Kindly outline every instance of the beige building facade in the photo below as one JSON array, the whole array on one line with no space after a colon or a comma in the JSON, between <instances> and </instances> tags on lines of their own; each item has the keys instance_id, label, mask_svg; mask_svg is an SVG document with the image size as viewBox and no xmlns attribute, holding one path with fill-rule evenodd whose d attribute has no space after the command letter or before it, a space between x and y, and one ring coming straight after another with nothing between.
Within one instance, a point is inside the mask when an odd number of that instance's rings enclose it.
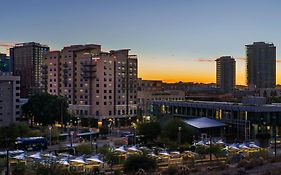
<instances>
[{"instance_id":1,"label":"beige building facade","mask_svg":"<svg viewBox=\"0 0 281 175\"><path fill-rule=\"evenodd\" d=\"M51 94L59 95L67 97L70 109L74 114L83 117L91 118L100 120L105 119L123 118L126 117L136 116L137 104L137 57L134 55L129 55L129 50L118 50L107 52L101 52L101 45L90 44L88 45L75 45L63 48L61 51L52 51L45 57L42 75L46 91Z\"/></svg>"},{"instance_id":2,"label":"beige building facade","mask_svg":"<svg viewBox=\"0 0 281 175\"><path fill-rule=\"evenodd\" d=\"M7 126L15 122L19 119L20 115L20 77L18 76L13 76L9 73L1 73L0 76L0 126Z\"/></svg>"}]
</instances>

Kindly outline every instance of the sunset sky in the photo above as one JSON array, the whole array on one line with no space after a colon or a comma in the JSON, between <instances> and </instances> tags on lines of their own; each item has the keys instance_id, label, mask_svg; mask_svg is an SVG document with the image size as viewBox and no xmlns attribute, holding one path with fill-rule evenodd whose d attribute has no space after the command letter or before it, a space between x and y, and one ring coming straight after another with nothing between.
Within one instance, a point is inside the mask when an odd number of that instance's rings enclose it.
<instances>
[{"instance_id":1,"label":"sunset sky","mask_svg":"<svg viewBox=\"0 0 281 175\"><path fill-rule=\"evenodd\" d=\"M49 0L42 1L38 0L15 0L11 1L5 0L1 2L0 29L0 45L33 41L49 45L52 50L61 49L64 45L93 43L101 44L105 50L112 49L130 48L132 54L137 54L139 59L139 77L146 79L159 79L170 82L180 81L209 82L215 82L215 64L213 60L223 55L230 55L237 59L237 84L245 84L245 44L250 44L255 41L273 42L277 48L277 55L280 56L279 49L281 45L281 1L275 0L237 0L233 1L221 0L143 0ZM277 83L281 83L281 63L277 63ZM6 52L5 47L0 46L0 52Z\"/></svg>"}]
</instances>

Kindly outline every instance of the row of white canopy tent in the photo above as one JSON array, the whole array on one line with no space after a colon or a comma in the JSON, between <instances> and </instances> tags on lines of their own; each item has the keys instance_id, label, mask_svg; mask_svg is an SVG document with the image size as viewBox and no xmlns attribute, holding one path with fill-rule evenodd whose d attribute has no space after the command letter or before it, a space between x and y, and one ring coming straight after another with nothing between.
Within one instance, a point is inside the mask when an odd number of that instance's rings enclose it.
<instances>
[{"instance_id":1,"label":"row of white canopy tent","mask_svg":"<svg viewBox=\"0 0 281 175\"><path fill-rule=\"evenodd\" d=\"M99 155L95 155L88 158L84 158L84 156L80 156L75 158L72 158L73 156L69 154L61 154L60 157L62 157L55 162L62 164L63 165L69 165L69 162L74 162L84 164L88 163L85 161L90 161L98 163L104 163L99 157ZM54 160L58 158L58 157L51 153L45 154L43 154L39 152L36 153L28 156L24 153L18 155L11 158L18 160L25 160L29 158L34 160L41 161L39 160L49 159Z\"/></svg>"},{"instance_id":2,"label":"row of white canopy tent","mask_svg":"<svg viewBox=\"0 0 281 175\"><path fill-rule=\"evenodd\" d=\"M138 148L135 146L128 147L126 150L125 146L121 146L121 147L116 148L114 151L118 153L123 153L123 154L127 153L131 151L132 152L141 153L143 149L144 150L148 150L146 151L151 152L147 155L149 156L157 158L160 158L160 156L171 157L173 155L180 155L180 152L178 151L171 151L170 153L163 149L161 150L163 151L158 152L157 156L153 151L152 151L145 147L142 147Z\"/></svg>"},{"instance_id":3,"label":"row of white canopy tent","mask_svg":"<svg viewBox=\"0 0 281 175\"><path fill-rule=\"evenodd\" d=\"M128 147L126 150L125 146L122 146L117 148L114 150L116 152L125 153L129 151L134 152L143 152L135 146Z\"/></svg>"},{"instance_id":4,"label":"row of white canopy tent","mask_svg":"<svg viewBox=\"0 0 281 175\"><path fill-rule=\"evenodd\" d=\"M227 144L222 141L222 140L220 140L216 142L212 142L212 144L220 144L225 145L225 149L227 150L231 149L233 150L250 149L260 149L260 147L253 142L245 143L239 143ZM204 142L205 141L200 141L194 144L196 147L197 145L201 146L205 146L210 145L210 141Z\"/></svg>"}]
</instances>

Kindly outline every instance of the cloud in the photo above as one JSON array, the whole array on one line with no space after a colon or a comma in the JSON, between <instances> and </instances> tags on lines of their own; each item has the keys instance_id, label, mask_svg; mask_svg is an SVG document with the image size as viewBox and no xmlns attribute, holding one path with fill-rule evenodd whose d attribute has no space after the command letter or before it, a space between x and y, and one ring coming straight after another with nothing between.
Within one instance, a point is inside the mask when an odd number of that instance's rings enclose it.
<instances>
[{"instance_id":1,"label":"cloud","mask_svg":"<svg viewBox=\"0 0 281 175\"><path fill-rule=\"evenodd\" d=\"M208 58L197 58L196 61L199 62L214 62L215 60L216 59Z\"/></svg>"},{"instance_id":2,"label":"cloud","mask_svg":"<svg viewBox=\"0 0 281 175\"><path fill-rule=\"evenodd\" d=\"M239 57L235 57L235 60L244 61L246 61L246 57L241 57L243 56Z\"/></svg>"},{"instance_id":3,"label":"cloud","mask_svg":"<svg viewBox=\"0 0 281 175\"><path fill-rule=\"evenodd\" d=\"M220 57L215 57L217 58L198 58L194 60L197 62L215 62L216 59ZM237 61L246 61L246 57L245 57L239 56L241 57L232 57Z\"/></svg>"},{"instance_id":4,"label":"cloud","mask_svg":"<svg viewBox=\"0 0 281 175\"><path fill-rule=\"evenodd\" d=\"M6 48L10 48L14 46L15 44L15 42L1 42L0 40L0 47Z\"/></svg>"}]
</instances>

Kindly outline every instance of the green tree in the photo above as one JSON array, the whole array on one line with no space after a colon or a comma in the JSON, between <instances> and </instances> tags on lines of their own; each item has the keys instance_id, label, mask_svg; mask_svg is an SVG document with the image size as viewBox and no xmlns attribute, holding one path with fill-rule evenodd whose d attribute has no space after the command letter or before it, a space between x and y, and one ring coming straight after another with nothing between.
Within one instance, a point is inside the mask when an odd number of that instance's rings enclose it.
<instances>
[{"instance_id":1,"label":"green tree","mask_svg":"<svg viewBox=\"0 0 281 175\"><path fill-rule=\"evenodd\" d=\"M117 164L119 163L119 159L118 155L114 154L113 150L110 146L106 145L103 146L98 149L98 153L102 154L104 157L104 161L105 161L112 165L113 164Z\"/></svg>"},{"instance_id":2,"label":"green tree","mask_svg":"<svg viewBox=\"0 0 281 175\"><path fill-rule=\"evenodd\" d=\"M140 123L142 124L138 125L137 130L138 134L143 135L150 141L153 141L158 138L161 132L161 127L159 123L157 122L151 122L147 123Z\"/></svg>"},{"instance_id":3,"label":"green tree","mask_svg":"<svg viewBox=\"0 0 281 175\"><path fill-rule=\"evenodd\" d=\"M56 120L57 121L61 122L61 113L63 117L63 123L65 124L68 120L69 119L68 106L67 99L64 97L53 95L52 95L45 93L40 93L42 94L38 94L31 96L27 103L22 106L23 115L27 118L33 120L31 121L37 123L41 123L44 125L54 124Z\"/></svg>"},{"instance_id":4,"label":"green tree","mask_svg":"<svg viewBox=\"0 0 281 175\"><path fill-rule=\"evenodd\" d=\"M78 145L76 149L77 153L82 154L84 154L89 155L93 153L93 149L92 151L91 148L89 144L82 144Z\"/></svg>"},{"instance_id":5,"label":"green tree","mask_svg":"<svg viewBox=\"0 0 281 175\"><path fill-rule=\"evenodd\" d=\"M191 144L193 141L193 136L196 135L196 131L189 126L181 120L179 119L170 119L164 126L162 130L162 137L167 138L172 141L176 142L178 138L179 131L179 127L181 127L181 132L180 130L181 138L181 142L183 143L187 143Z\"/></svg>"},{"instance_id":6,"label":"green tree","mask_svg":"<svg viewBox=\"0 0 281 175\"><path fill-rule=\"evenodd\" d=\"M156 160L145 155L132 155L125 160L124 165L124 172L129 173L134 173L140 170L141 169L145 170L146 172L150 171L150 172L155 170L157 166Z\"/></svg>"}]
</instances>

